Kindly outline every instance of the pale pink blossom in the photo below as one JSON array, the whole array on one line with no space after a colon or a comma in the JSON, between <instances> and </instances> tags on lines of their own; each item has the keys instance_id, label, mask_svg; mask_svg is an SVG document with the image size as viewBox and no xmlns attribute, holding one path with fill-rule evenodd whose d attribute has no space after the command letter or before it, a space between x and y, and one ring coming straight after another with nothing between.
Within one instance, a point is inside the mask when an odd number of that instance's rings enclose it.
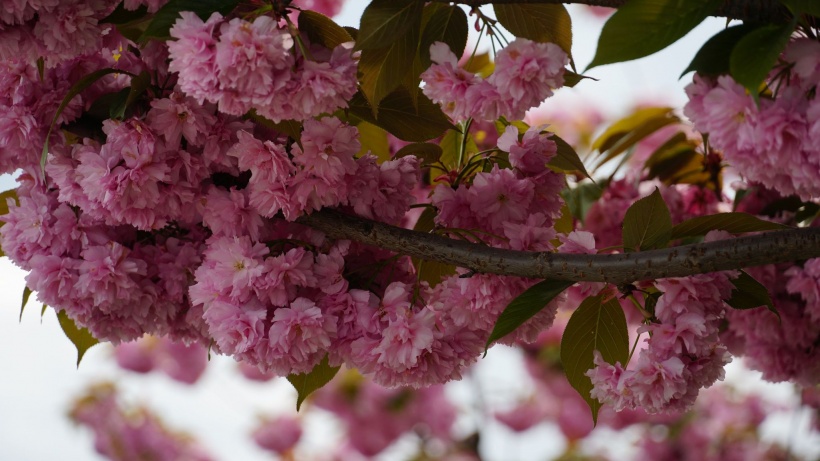
<instances>
[{"instance_id":1,"label":"pale pink blossom","mask_svg":"<svg viewBox=\"0 0 820 461\"><path fill-rule=\"evenodd\" d=\"M260 447L278 454L284 454L292 450L299 441L303 432L301 424L296 418L283 416L273 419L265 420L254 430L253 435L254 442Z\"/></svg>"},{"instance_id":2,"label":"pale pink blossom","mask_svg":"<svg viewBox=\"0 0 820 461\"><path fill-rule=\"evenodd\" d=\"M296 299L286 308L275 309L269 333L269 359L274 369L284 374L295 373L307 373L324 357L336 333L336 325L334 319L323 314L313 301L301 297Z\"/></svg>"},{"instance_id":3,"label":"pale pink blossom","mask_svg":"<svg viewBox=\"0 0 820 461\"><path fill-rule=\"evenodd\" d=\"M518 38L497 53L494 73L486 80L499 91L499 99L509 106L503 114L512 119L522 119L526 110L537 106L553 94L552 90L563 85L564 68L569 62L567 55L560 47L553 43L540 43Z\"/></svg>"},{"instance_id":4,"label":"pale pink blossom","mask_svg":"<svg viewBox=\"0 0 820 461\"><path fill-rule=\"evenodd\" d=\"M267 316L267 310L263 304L257 300L253 299L243 304L238 304L222 299L216 299L207 304L204 313L204 318L209 327L209 332L222 353L229 354L239 354L255 347L265 334L265 320Z\"/></svg>"},{"instance_id":5,"label":"pale pink blossom","mask_svg":"<svg viewBox=\"0 0 820 461\"><path fill-rule=\"evenodd\" d=\"M218 100L221 95L217 73L216 52L217 39L214 35L216 26L222 22L222 16L215 12L204 22L193 12L182 11L180 17L170 29L170 36L177 40L167 42L170 59L169 71L179 73L179 85L182 91L195 99L201 104L206 100Z\"/></svg>"}]
</instances>

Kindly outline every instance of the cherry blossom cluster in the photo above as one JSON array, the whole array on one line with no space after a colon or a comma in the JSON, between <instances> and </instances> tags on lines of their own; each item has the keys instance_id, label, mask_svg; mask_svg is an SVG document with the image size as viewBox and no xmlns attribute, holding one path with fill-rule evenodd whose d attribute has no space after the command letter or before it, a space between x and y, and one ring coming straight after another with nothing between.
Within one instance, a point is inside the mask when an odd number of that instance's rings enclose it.
<instances>
[{"instance_id":1,"label":"cherry blossom cluster","mask_svg":"<svg viewBox=\"0 0 820 461\"><path fill-rule=\"evenodd\" d=\"M720 272L680 278L661 279L654 282L654 287L662 293L654 308L654 320L640 329L650 334L634 365L626 370L620 362L613 365L604 361L600 353L596 351L595 368L587 372L594 387L590 396L615 407L616 411L625 408L640 408L649 413L674 410L685 410L694 403L700 388L710 386L724 376L723 367L732 360L718 336L720 324L725 315L724 299L730 298L733 286L730 280L736 274ZM719 231L713 231L705 237L707 241L728 237Z\"/></svg>"},{"instance_id":2,"label":"cherry blossom cluster","mask_svg":"<svg viewBox=\"0 0 820 461\"><path fill-rule=\"evenodd\" d=\"M116 388L109 384L100 384L90 389L88 394L78 399L71 411L71 417L74 421L91 429L94 434L94 446L97 452L111 460L124 461L147 459L162 461L190 460L195 461L208 461L213 458L189 436L185 434L173 432L166 428L160 420L146 409L140 408L133 409L123 408L119 401Z\"/></svg>"},{"instance_id":3,"label":"cherry blossom cluster","mask_svg":"<svg viewBox=\"0 0 820 461\"><path fill-rule=\"evenodd\" d=\"M99 22L113 11L119 1L107 0L81 1L77 0L16 0L4 2L0 10L0 59L5 60L20 59L29 62L36 62L39 58L49 67L82 55L91 54L101 46L105 35L111 31L111 26Z\"/></svg>"},{"instance_id":4,"label":"cherry blossom cluster","mask_svg":"<svg viewBox=\"0 0 820 461\"><path fill-rule=\"evenodd\" d=\"M722 151L726 159L748 179L775 189L786 195L796 194L804 199L820 196L820 189L816 180L820 167L820 99L815 96L817 86L820 81L820 42L806 38L792 40L782 55L782 64L772 70L770 81L771 94L763 94L758 102L739 84L728 75L712 78L696 75L694 82L687 87L689 101L683 112L694 122L696 130L709 134L709 142L715 148Z\"/></svg>"},{"instance_id":5,"label":"cherry blossom cluster","mask_svg":"<svg viewBox=\"0 0 820 461\"><path fill-rule=\"evenodd\" d=\"M816 359L819 347L817 339L820 335L820 322L817 316L816 303L811 301L820 283L816 270L817 260L808 260L803 267L783 265L777 266L771 265L748 269L749 274L762 283L769 291L779 316L765 309L727 312L728 328L720 336L732 354L744 356L744 361L750 368L759 370L767 381L792 381L806 387L815 386L820 379L820 365Z\"/></svg>"},{"instance_id":6,"label":"cherry blossom cluster","mask_svg":"<svg viewBox=\"0 0 820 461\"><path fill-rule=\"evenodd\" d=\"M538 105L553 94L552 90L563 86L564 67L570 62L566 54L559 46L552 43L540 43L518 38L497 53L494 73L485 79L460 68L456 56L445 43L437 42L430 46L430 56L434 64L420 75L424 83L423 91L432 101L440 104L445 114L457 122L471 117L478 120L495 120L502 116L512 120L523 119L526 111Z\"/></svg>"},{"instance_id":7,"label":"cherry blossom cluster","mask_svg":"<svg viewBox=\"0 0 820 461\"><path fill-rule=\"evenodd\" d=\"M214 203L209 203L213 219L205 221L210 225L230 227L216 222L225 220L226 212L232 207L249 208L262 217L273 217L281 212L287 220L294 220L303 214L326 207L345 205L350 207L359 215L370 218L378 217L386 222L398 224L414 198L411 193L418 179L418 162L413 155L377 164L375 155L366 155L355 158L361 147L357 129L344 123L334 117L306 120L299 144L293 145L289 154L285 145L270 141L262 142L244 131L238 134L239 141L226 154L237 158L240 169L251 173L246 192L232 193L233 197L215 197ZM259 234L256 229L240 226L226 232L216 231L228 235L248 234L255 237ZM257 226L261 223L248 223Z\"/></svg>"},{"instance_id":8,"label":"cherry blossom cluster","mask_svg":"<svg viewBox=\"0 0 820 461\"><path fill-rule=\"evenodd\" d=\"M227 21L217 12L204 22L194 13L184 12L169 33L177 40L167 43L171 61L168 69L179 74L179 84L182 91L200 102L207 100L218 104L220 112L241 115L253 109L259 114L277 122L284 120L304 120L321 113L329 113L341 107L347 107L347 102L356 92L356 62L351 50L352 43L342 44L331 50L318 46L303 45L306 56L293 54L294 38L271 17L261 16L250 22L237 18ZM303 43L307 40L298 36L299 41Z\"/></svg>"}]
</instances>

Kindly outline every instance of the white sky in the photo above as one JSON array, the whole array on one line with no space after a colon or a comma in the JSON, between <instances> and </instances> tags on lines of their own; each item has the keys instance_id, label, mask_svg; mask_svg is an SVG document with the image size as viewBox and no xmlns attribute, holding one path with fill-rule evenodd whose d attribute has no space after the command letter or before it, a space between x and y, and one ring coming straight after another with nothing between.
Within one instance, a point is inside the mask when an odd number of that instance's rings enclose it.
<instances>
[{"instance_id":1,"label":"white sky","mask_svg":"<svg viewBox=\"0 0 820 461\"><path fill-rule=\"evenodd\" d=\"M5 258L0 261L0 370L0 461L102 460L93 450L90 432L73 426L65 416L71 401L91 382L102 379L117 380L128 403L142 403L156 410L172 427L189 431L204 442L217 460L270 460L271 456L256 448L248 436L258 415L292 412L295 405L295 395L287 382L251 383L238 376L231 359L215 356L201 382L190 388L159 375L138 376L119 370L110 358L111 349L106 345L97 346L88 351L79 369L75 368L76 351L60 331L53 310L48 310L41 322L38 304L32 299L22 319L18 322L24 274ZM583 82L573 89L562 89L546 103L572 111L574 106L596 104L612 115L622 114L636 101L654 100L679 106L686 102L682 87L692 76L679 81L678 77L703 42L724 26L724 21L715 18L700 26L680 42L654 56L633 62L595 68L588 74L602 80ZM543 425L521 436L515 436L494 424L484 441L488 461L545 459L558 453L562 447L557 440L554 426ZM478 374L483 376L490 370L502 370L501 374L485 378L493 394L508 398L526 391L526 378L521 371L509 366L512 351L497 348L483 362ZM574 55L580 71L591 61L602 22L571 7L575 36ZM741 371L731 371L741 385L766 388L766 393L778 399L790 399L787 386L767 386L760 384ZM805 414L773 420L771 434L781 437L795 427L805 427L808 418ZM366 2L350 0L340 18L342 24L358 26L357 19ZM334 429L325 421L314 420L310 423L319 429L306 444L317 448ZM803 438L799 443L810 457L820 457L820 440ZM0 190L12 188L11 179L0 178ZM466 384L456 384L452 394L460 394ZM402 459L395 451L385 459Z\"/></svg>"}]
</instances>

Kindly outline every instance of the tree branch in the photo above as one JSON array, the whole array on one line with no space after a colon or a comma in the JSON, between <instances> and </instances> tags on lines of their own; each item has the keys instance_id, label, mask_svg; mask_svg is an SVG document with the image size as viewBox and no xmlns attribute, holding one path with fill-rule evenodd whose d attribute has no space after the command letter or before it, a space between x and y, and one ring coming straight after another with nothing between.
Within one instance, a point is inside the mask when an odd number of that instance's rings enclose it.
<instances>
[{"instance_id":1,"label":"tree branch","mask_svg":"<svg viewBox=\"0 0 820 461\"><path fill-rule=\"evenodd\" d=\"M747 21L784 22L788 21L791 17L789 10L776 0L724 0L723 4L715 11L714 16L717 16ZM449 3L457 3L472 7L476 7L488 4L580 4L616 8L621 7L628 0L572 0L568 1L556 0L461 0L452 2L448 0L432 0L435 1Z\"/></svg>"},{"instance_id":2,"label":"tree branch","mask_svg":"<svg viewBox=\"0 0 820 461\"><path fill-rule=\"evenodd\" d=\"M418 258L464 267L482 273L574 281L605 282L620 285L637 281L669 277L679 277L703 273L820 257L820 228L803 228L772 232L713 242L680 246L664 249L621 254L589 255L526 252L500 249L401 228L327 209L302 217L297 222L320 230L332 238L354 240Z\"/></svg>"}]
</instances>

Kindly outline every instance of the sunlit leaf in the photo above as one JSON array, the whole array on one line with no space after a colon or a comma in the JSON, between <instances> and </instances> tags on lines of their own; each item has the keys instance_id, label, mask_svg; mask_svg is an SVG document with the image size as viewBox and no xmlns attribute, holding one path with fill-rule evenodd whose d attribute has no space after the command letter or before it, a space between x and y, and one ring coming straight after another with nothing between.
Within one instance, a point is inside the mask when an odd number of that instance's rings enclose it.
<instances>
[{"instance_id":1,"label":"sunlit leaf","mask_svg":"<svg viewBox=\"0 0 820 461\"><path fill-rule=\"evenodd\" d=\"M485 351L492 344L512 332L546 307L548 303L559 295L574 283L570 281L556 280L543 280L524 291L509 303L497 320L491 333L485 345Z\"/></svg>"},{"instance_id":2,"label":"sunlit leaf","mask_svg":"<svg viewBox=\"0 0 820 461\"><path fill-rule=\"evenodd\" d=\"M668 244L672 231L672 222L670 213L657 187L654 192L648 196L636 201L627 209L623 223L623 238L624 250L628 252L662 248Z\"/></svg>"},{"instance_id":3,"label":"sunlit leaf","mask_svg":"<svg viewBox=\"0 0 820 461\"><path fill-rule=\"evenodd\" d=\"M17 189L10 189L0 193L0 216L6 215L9 211L8 199L12 199L15 204L19 206L19 199L17 195ZM0 227L6 223L0 219Z\"/></svg>"},{"instance_id":4,"label":"sunlit leaf","mask_svg":"<svg viewBox=\"0 0 820 461\"><path fill-rule=\"evenodd\" d=\"M607 20L600 35L595 56L587 69L606 64L628 61L650 55L670 45L685 35L709 16L721 4L723 0L630 0L623 5Z\"/></svg>"},{"instance_id":5,"label":"sunlit leaf","mask_svg":"<svg viewBox=\"0 0 820 461\"><path fill-rule=\"evenodd\" d=\"M469 133L466 134L466 140L464 139L465 135L454 129L446 132L439 144L442 150L440 161L448 168L452 170L456 170L474 154L478 152L478 148L474 141ZM462 148L464 144L464 151L459 159L459 153Z\"/></svg>"},{"instance_id":6,"label":"sunlit leaf","mask_svg":"<svg viewBox=\"0 0 820 461\"><path fill-rule=\"evenodd\" d=\"M390 149L386 130L367 122L361 122L356 127L359 133L359 140L361 144L361 148L356 157L359 157L369 152L378 158L377 162L380 164L385 161L390 160Z\"/></svg>"},{"instance_id":7,"label":"sunlit leaf","mask_svg":"<svg viewBox=\"0 0 820 461\"><path fill-rule=\"evenodd\" d=\"M479 53L474 55L466 62L462 68L466 71L471 73L478 74L485 78L493 72L494 68L494 63L491 61L489 53Z\"/></svg>"},{"instance_id":8,"label":"sunlit leaf","mask_svg":"<svg viewBox=\"0 0 820 461\"><path fill-rule=\"evenodd\" d=\"M154 16L147 28L140 38L140 41L144 41L154 38L163 40L170 38L169 30L180 16L179 12L186 11L194 12L205 22L214 12L218 12L224 16L233 10L238 4L239 0L170 0L154 14Z\"/></svg>"},{"instance_id":9,"label":"sunlit leaf","mask_svg":"<svg viewBox=\"0 0 820 461\"><path fill-rule=\"evenodd\" d=\"M431 66L430 53L430 46L435 42L441 42L446 43L456 56L460 57L463 53L467 42L468 30L467 17L463 10L458 6L453 5L437 9L432 15L424 27L420 41L419 50L420 62L423 68L427 68Z\"/></svg>"},{"instance_id":10,"label":"sunlit leaf","mask_svg":"<svg viewBox=\"0 0 820 461\"><path fill-rule=\"evenodd\" d=\"M574 230L574 221L572 213L568 204L564 203L562 206L560 211L561 213L560 217L555 222L554 228L557 233L562 234L568 234Z\"/></svg>"},{"instance_id":11,"label":"sunlit leaf","mask_svg":"<svg viewBox=\"0 0 820 461\"><path fill-rule=\"evenodd\" d=\"M78 352L77 365L78 367L82 358L88 349L100 342L85 328L78 327L72 319L68 317L64 309L57 312L57 315L59 323L65 335L75 346Z\"/></svg>"},{"instance_id":12,"label":"sunlit leaf","mask_svg":"<svg viewBox=\"0 0 820 461\"><path fill-rule=\"evenodd\" d=\"M559 4L516 3L518 4L494 4L493 7L498 21L515 36L538 42L548 42L555 43L571 57L572 37L572 28L571 19L565 7Z\"/></svg>"},{"instance_id":13,"label":"sunlit leaf","mask_svg":"<svg viewBox=\"0 0 820 461\"><path fill-rule=\"evenodd\" d=\"M598 163L597 167L601 166L661 128L680 121L678 117L674 115L672 108L664 107L650 107L637 110L630 115L616 122L606 129L593 143L591 147L601 153L602 158Z\"/></svg>"},{"instance_id":14,"label":"sunlit leaf","mask_svg":"<svg viewBox=\"0 0 820 461\"><path fill-rule=\"evenodd\" d=\"M385 48L406 34L408 28L418 27L422 12L424 2L419 0L373 0L364 11L361 18L355 49L359 50Z\"/></svg>"},{"instance_id":15,"label":"sunlit leaf","mask_svg":"<svg viewBox=\"0 0 820 461\"><path fill-rule=\"evenodd\" d=\"M733 49L730 58L730 72L735 81L742 85L757 99L760 85L773 67L781 53L788 43L794 29L795 23L793 20L791 23L778 25L772 24L762 26L746 35L739 40Z\"/></svg>"},{"instance_id":16,"label":"sunlit leaf","mask_svg":"<svg viewBox=\"0 0 820 461\"><path fill-rule=\"evenodd\" d=\"M606 362L612 364L620 363L625 368L629 355L629 337L624 313L617 299L613 298L603 303L600 295L586 298L572 315L568 322L561 341L561 362L569 382L587 403L592 411L593 421L597 424L597 417L601 404L589 395L593 387L590 378L584 374L594 367L594 351L599 351Z\"/></svg>"},{"instance_id":17,"label":"sunlit leaf","mask_svg":"<svg viewBox=\"0 0 820 461\"><path fill-rule=\"evenodd\" d=\"M321 388L333 379L339 370L340 366L333 367L329 366L328 358L326 355L322 361L313 368L310 372L301 374L291 374L287 376L287 380L293 385L297 392L297 401L296 408L298 412L302 404L311 393Z\"/></svg>"},{"instance_id":18,"label":"sunlit leaf","mask_svg":"<svg viewBox=\"0 0 820 461\"><path fill-rule=\"evenodd\" d=\"M779 223L762 220L751 214L740 212L728 212L711 215L694 217L674 226L671 231L671 239L678 239L690 237L703 236L713 230L720 230L736 234L750 232L783 230L790 227Z\"/></svg>"},{"instance_id":19,"label":"sunlit leaf","mask_svg":"<svg viewBox=\"0 0 820 461\"><path fill-rule=\"evenodd\" d=\"M768 291L763 285L746 272L741 270L739 276L731 281L734 287L731 298L725 302L732 308L740 310L752 309L760 307L765 307L776 315L779 321L781 321L780 314L774 306Z\"/></svg>"},{"instance_id":20,"label":"sunlit leaf","mask_svg":"<svg viewBox=\"0 0 820 461\"><path fill-rule=\"evenodd\" d=\"M323 14L308 10L304 10L299 13L298 22L298 27L299 31L306 34L311 42L315 43L319 43L331 50L342 43L353 41L353 37L345 29Z\"/></svg>"}]
</instances>

